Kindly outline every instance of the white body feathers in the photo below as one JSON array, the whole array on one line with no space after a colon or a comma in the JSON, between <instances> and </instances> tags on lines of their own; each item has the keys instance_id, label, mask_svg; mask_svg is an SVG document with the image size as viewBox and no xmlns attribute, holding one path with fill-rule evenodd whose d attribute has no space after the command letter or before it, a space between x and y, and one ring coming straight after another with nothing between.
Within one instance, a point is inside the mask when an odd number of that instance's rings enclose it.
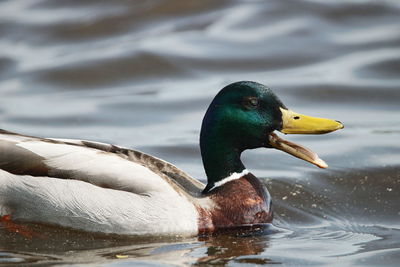
<instances>
[{"instance_id":1,"label":"white body feathers","mask_svg":"<svg viewBox=\"0 0 400 267\"><path fill-rule=\"evenodd\" d=\"M94 232L140 235L165 235L172 234L195 235L198 231L198 214L195 207L195 195L200 192L202 185L168 163L139 152L100 143L74 140L64 141L21 136L3 131L0 134L0 215L10 214L14 219L52 224ZM177 173L175 178L164 174L170 172Z\"/></svg>"}]
</instances>

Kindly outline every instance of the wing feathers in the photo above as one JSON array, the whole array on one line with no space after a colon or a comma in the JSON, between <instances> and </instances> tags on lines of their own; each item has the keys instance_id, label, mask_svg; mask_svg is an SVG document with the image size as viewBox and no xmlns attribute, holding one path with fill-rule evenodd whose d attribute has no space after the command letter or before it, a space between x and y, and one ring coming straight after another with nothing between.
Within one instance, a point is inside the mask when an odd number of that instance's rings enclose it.
<instances>
[{"instance_id":1,"label":"wing feathers","mask_svg":"<svg viewBox=\"0 0 400 267\"><path fill-rule=\"evenodd\" d=\"M44 158L26 149L17 146L16 143L7 141L0 141L0 168L14 174L23 174L28 173L34 176L44 176L48 174L49 169L43 162Z\"/></svg>"},{"instance_id":2,"label":"wing feathers","mask_svg":"<svg viewBox=\"0 0 400 267\"><path fill-rule=\"evenodd\" d=\"M132 192L138 194L146 194L152 191L166 192L174 189L170 186L174 184L192 193L197 194L204 185L169 163L140 152L102 143L88 141L59 139L46 139L20 135L0 130L0 168L14 174L37 176L46 176L57 178L81 180L102 187Z\"/></svg>"}]
</instances>

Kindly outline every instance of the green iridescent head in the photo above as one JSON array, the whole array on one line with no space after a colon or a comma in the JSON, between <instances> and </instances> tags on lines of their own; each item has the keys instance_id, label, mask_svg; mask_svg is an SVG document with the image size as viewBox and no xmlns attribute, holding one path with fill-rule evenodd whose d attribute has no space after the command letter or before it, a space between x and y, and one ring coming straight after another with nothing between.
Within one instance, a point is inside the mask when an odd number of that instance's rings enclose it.
<instances>
[{"instance_id":1,"label":"green iridescent head","mask_svg":"<svg viewBox=\"0 0 400 267\"><path fill-rule=\"evenodd\" d=\"M233 83L222 89L215 97L208 109L203 120L200 138L200 145L203 162L208 179L208 183L205 192L213 187L215 183L234 173L239 173L245 169L240 159L240 155L244 150L262 147L270 148L274 147L318 165L315 159L308 159L301 155L297 155L289 150L294 148L289 141L282 147L281 140L272 132L276 130L291 133L326 133L343 127L340 123L331 120L308 117L288 110L274 93L268 87L255 82L244 81Z\"/></svg>"},{"instance_id":2,"label":"green iridescent head","mask_svg":"<svg viewBox=\"0 0 400 267\"><path fill-rule=\"evenodd\" d=\"M201 134L201 145L203 145L205 140L214 137L218 136L223 139L214 141L222 142L233 147L241 152L246 149L268 146L268 134L273 131L281 128L282 124L280 108L286 108L271 90L267 87L259 83L243 81L231 84L222 89L216 96L210 105L203 120Z\"/></svg>"}]
</instances>

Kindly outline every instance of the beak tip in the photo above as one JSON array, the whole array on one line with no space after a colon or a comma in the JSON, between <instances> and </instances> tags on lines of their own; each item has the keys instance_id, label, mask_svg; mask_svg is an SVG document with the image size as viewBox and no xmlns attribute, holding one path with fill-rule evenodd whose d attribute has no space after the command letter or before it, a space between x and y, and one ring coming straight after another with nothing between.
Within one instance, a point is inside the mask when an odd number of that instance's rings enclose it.
<instances>
[{"instance_id":1,"label":"beak tip","mask_svg":"<svg viewBox=\"0 0 400 267\"><path fill-rule=\"evenodd\" d=\"M328 166L324 160L323 162L323 160L319 158L314 161L315 165L319 167L320 168L324 169L328 168Z\"/></svg>"},{"instance_id":2,"label":"beak tip","mask_svg":"<svg viewBox=\"0 0 400 267\"><path fill-rule=\"evenodd\" d=\"M336 121L338 124L338 129L343 129L344 127L344 125L342 124L343 123L337 120Z\"/></svg>"}]
</instances>

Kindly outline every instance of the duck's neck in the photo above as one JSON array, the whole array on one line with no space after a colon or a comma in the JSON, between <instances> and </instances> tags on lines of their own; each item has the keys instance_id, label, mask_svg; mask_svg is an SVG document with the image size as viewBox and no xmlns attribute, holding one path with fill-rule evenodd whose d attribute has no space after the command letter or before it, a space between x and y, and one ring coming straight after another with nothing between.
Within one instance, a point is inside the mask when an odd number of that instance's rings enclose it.
<instances>
[{"instance_id":1,"label":"duck's neck","mask_svg":"<svg viewBox=\"0 0 400 267\"><path fill-rule=\"evenodd\" d=\"M239 174L244 172L245 168L240 158L240 156L242 151L234 147L226 138L227 135L222 134L219 132L214 131L205 133L203 131L200 138L200 146L203 163L208 181L207 185L203 192L206 193L217 186L222 185L224 181L235 173Z\"/></svg>"}]
</instances>

